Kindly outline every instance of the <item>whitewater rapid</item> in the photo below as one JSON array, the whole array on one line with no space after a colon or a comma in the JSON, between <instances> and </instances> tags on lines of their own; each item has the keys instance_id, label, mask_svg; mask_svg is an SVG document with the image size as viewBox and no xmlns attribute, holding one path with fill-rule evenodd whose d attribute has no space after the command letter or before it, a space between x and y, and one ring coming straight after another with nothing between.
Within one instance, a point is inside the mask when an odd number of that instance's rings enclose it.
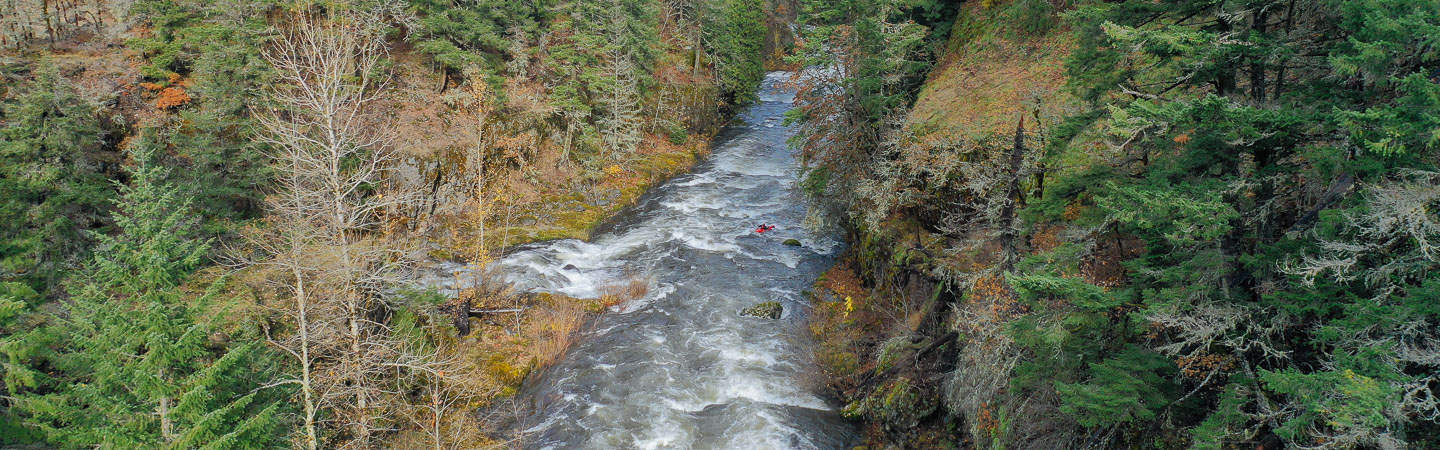
<instances>
[{"instance_id":1,"label":"whitewater rapid","mask_svg":"<svg viewBox=\"0 0 1440 450\"><path fill-rule=\"evenodd\" d=\"M592 241L560 240L523 246L491 265L492 273L524 291L544 291L585 298L597 297L606 286L638 278L649 284L648 293L597 318L561 360L523 388L520 399L533 410L518 426L519 443L526 448L843 448L854 439L854 427L841 418L835 404L823 397L804 324L808 306L802 294L842 248L838 230L804 228L805 204L796 187L797 161L785 142L794 132L782 122L795 94L785 87L789 73L767 74L758 101L717 139L711 156L690 173L660 185L599 232ZM739 315L742 309L766 301L782 302L785 311L778 321ZM778 228L762 235L752 231L763 222ZM786 239L797 239L801 246L782 245Z\"/></svg>"}]
</instances>

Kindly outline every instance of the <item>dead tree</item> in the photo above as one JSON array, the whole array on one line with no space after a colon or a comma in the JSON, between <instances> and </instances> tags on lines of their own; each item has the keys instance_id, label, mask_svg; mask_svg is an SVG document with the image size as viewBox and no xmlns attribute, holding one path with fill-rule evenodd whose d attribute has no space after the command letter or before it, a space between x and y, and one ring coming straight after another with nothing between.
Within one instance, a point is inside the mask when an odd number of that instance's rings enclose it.
<instances>
[{"instance_id":1,"label":"dead tree","mask_svg":"<svg viewBox=\"0 0 1440 450\"><path fill-rule=\"evenodd\" d=\"M606 111L600 122L605 143L608 150L622 154L631 152L638 146L640 139L640 127L639 82L633 53L624 45L625 22L629 19L622 6L617 3L610 8L610 37L614 43L608 52L608 63L607 74L610 79L610 83L603 99Z\"/></svg>"},{"instance_id":2,"label":"dead tree","mask_svg":"<svg viewBox=\"0 0 1440 450\"><path fill-rule=\"evenodd\" d=\"M282 382L299 384L305 447L320 447L318 428L333 427L345 431L350 444L365 447L386 412L382 403L389 364L401 357L382 318L390 304L389 291L401 278L403 268L413 255L404 240L385 236L382 212L407 201L409 194L385 190L397 158L391 144L393 133L374 108L383 86L378 63L386 52L380 22L360 11L330 12L296 12L264 54L280 78L269 89L275 107L259 112L263 138L274 150L277 191L269 200L269 230L250 239L268 258L257 263L280 269L281 292L291 297L278 313L295 329L271 342L296 360L296 376ZM321 411L328 411L331 423L320 424Z\"/></svg>"},{"instance_id":3,"label":"dead tree","mask_svg":"<svg viewBox=\"0 0 1440 450\"><path fill-rule=\"evenodd\" d=\"M1009 159L1009 176L1008 185L1005 196L1005 202L1000 214L999 222L1001 242L1003 250L1003 260L1002 267L1007 271L1011 269L1017 256L1016 243L1018 230L1016 230L1015 217L1017 207L1024 202L1023 195L1020 188L1024 159L1024 116L1022 115L1018 122Z\"/></svg>"}]
</instances>

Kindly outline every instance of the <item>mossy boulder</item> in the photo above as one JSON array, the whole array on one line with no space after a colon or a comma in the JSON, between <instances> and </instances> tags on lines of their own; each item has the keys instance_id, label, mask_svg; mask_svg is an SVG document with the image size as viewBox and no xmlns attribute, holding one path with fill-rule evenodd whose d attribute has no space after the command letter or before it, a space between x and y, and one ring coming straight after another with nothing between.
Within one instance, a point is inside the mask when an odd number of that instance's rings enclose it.
<instances>
[{"instance_id":1,"label":"mossy boulder","mask_svg":"<svg viewBox=\"0 0 1440 450\"><path fill-rule=\"evenodd\" d=\"M916 340L912 340L910 336L897 336L886 341L882 344L876 356L877 362L875 369L878 373L894 366L897 360L904 356L911 354L912 351L921 349Z\"/></svg>"},{"instance_id":2,"label":"mossy boulder","mask_svg":"<svg viewBox=\"0 0 1440 450\"><path fill-rule=\"evenodd\" d=\"M760 303L744 309L739 313L743 316L748 316L771 319L779 319L783 311L783 306L778 302L773 301Z\"/></svg>"},{"instance_id":3,"label":"mossy boulder","mask_svg":"<svg viewBox=\"0 0 1440 450\"><path fill-rule=\"evenodd\" d=\"M908 377L898 377L881 386L862 399L847 405L842 411L842 415L851 418L866 417L881 424L889 432L903 434L913 432L923 418L936 411L940 405L939 396L914 384Z\"/></svg>"},{"instance_id":4,"label":"mossy boulder","mask_svg":"<svg viewBox=\"0 0 1440 450\"><path fill-rule=\"evenodd\" d=\"M790 238L792 239L787 239L783 241L783 245L790 246L795 246L797 247L802 245L800 241L796 239Z\"/></svg>"}]
</instances>

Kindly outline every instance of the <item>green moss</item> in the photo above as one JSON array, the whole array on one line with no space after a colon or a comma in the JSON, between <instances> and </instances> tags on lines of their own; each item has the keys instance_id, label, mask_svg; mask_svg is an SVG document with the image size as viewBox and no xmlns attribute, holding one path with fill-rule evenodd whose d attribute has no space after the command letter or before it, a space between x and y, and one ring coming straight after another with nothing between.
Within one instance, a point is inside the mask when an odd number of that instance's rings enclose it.
<instances>
[{"instance_id":1,"label":"green moss","mask_svg":"<svg viewBox=\"0 0 1440 450\"><path fill-rule=\"evenodd\" d=\"M842 346L834 345L824 345L816 353L817 362L829 373L837 378L841 378L851 376L859 370L860 366L860 358L855 354Z\"/></svg>"},{"instance_id":2,"label":"green moss","mask_svg":"<svg viewBox=\"0 0 1440 450\"><path fill-rule=\"evenodd\" d=\"M894 365L894 362L908 350L916 347L910 340L910 336L898 336L888 340L882 344L881 348L877 354L877 364L875 370L877 372L887 370Z\"/></svg>"},{"instance_id":3,"label":"green moss","mask_svg":"<svg viewBox=\"0 0 1440 450\"><path fill-rule=\"evenodd\" d=\"M744 309L739 313L743 316L748 316L772 319L776 319L780 318L783 311L783 306L778 302L773 302L760 303Z\"/></svg>"},{"instance_id":4,"label":"green moss","mask_svg":"<svg viewBox=\"0 0 1440 450\"><path fill-rule=\"evenodd\" d=\"M939 397L912 384L911 379L904 377L898 377L881 386L861 400L848 404L841 413L850 418L867 418L880 424L891 433L909 434L915 431L921 419L930 415L940 406Z\"/></svg>"},{"instance_id":5,"label":"green moss","mask_svg":"<svg viewBox=\"0 0 1440 450\"><path fill-rule=\"evenodd\" d=\"M792 238L793 239L787 239L783 241L783 245L790 246L795 246L797 247L802 245L800 241Z\"/></svg>"},{"instance_id":6,"label":"green moss","mask_svg":"<svg viewBox=\"0 0 1440 450\"><path fill-rule=\"evenodd\" d=\"M521 365L517 365L510 361L507 355L500 353L494 353L486 362L485 370L488 375L509 389L514 386L518 386L528 373L533 365L533 360L529 363Z\"/></svg>"},{"instance_id":7,"label":"green moss","mask_svg":"<svg viewBox=\"0 0 1440 450\"><path fill-rule=\"evenodd\" d=\"M871 396L867 401L878 401L872 409L873 415L892 430L910 430L918 426L920 419L931 414L939 405L939 400L936 396L927 394L917 387L907 378L902 377L894 380Z\"/></svg>"},{"instance_id":8,"label":"green moss","mask_svg":"<svg viewBox=\"0 0 1440 450\"><path fill-rule=\"evenodd\" d=\"M997 426L992 438L992 448L999 450L1003 450L1007 448L1005 444L1012 422L1008 408L998 408L997 417Z\"/></svg>"},{"instance_id":9,"label":"green moss","mask_svg":"<svg viewBox=\"0 0 1440 450\"><path fill-rule=\"evenodd\" d=\"M578 190L568 190L547 194L529 208L543 209L547 214L537 214L533 209L529 217L536 218L536 223L528 226L511 226L507 228L509 238L502 243L511 246L540 241L562 239L589 239L594 228L603 221L621 209L632 204L656 182L684 172L700 158L702 154L692 149L639 155L624 164L633 170L632 175L616 179L607 178L605 171L595 168L583 175L588 181L583 189L600 191L613 190L619 192L619 196L603 206L587 203L588 197ZM488 248L498 248L502 241L499 237L488 238ZM687 135L685 139L708 139L709 135ZM496 229L500 229L501 224L492 224ZM502 236L499 232L491 236Z\"/></svg>"}]
</instances>

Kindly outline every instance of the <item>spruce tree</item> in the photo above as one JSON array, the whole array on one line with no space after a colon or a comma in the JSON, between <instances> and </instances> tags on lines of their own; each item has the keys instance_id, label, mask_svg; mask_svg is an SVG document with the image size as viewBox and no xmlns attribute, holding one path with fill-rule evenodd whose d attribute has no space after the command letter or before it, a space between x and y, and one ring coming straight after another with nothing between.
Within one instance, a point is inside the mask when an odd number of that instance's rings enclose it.
<instances>
[{"instance_id":1,"label":"spruce tree","mask_svg":"<svg viewBox=\"0 0 1440 450\"><path fill-rule=\"evenodd\" d=\"M1094 110L1073 117L1112 139L1108 164L1066 174L1035 210L1059 211L1059 205L1096 205L1098 216L1063 219L1094 228L1092 238L1135 239L1144 250L1126 258L1124 283L1112 290L1141 321L1150 332L1106 337L1147 346L1170 357L1187 375L1169 380L1131 376L1093 364L1077 384L1059 372L1049 373L1062 397L1061 409L1086 426L1120 431L1125 439L1139 439L1145 427L1127 423L1147 417L1117 410L1111 394L1164 390L1168 382L1179 382L1187 393L1166 405L1182 416L1200 417L1192 431L1195 444L1209 446L1258 436L1294 446L1403 446L1414 431L1433 428L1440 411L1429 395L1437 381L1433 331L1440 321L1435 308L1413 300L1431 293L1438 256L1425 250L1440 232L1436 170L1439 85L1433 78L1440 59L1432 48L1440 25L1440 3L1408 0L1252 1L1136 0L1083 5L1069 14L1079 43L1068 63L1071 86ZM1236 415L1237 410L1266 412L1264 418ZM1057 318L1073 322L1080 316L1070 312Z\"/></svg>"},{"instance_id":2,"label":"spruce tree","mask_svg":"<svg viewBox=\"0 0 1440 450\"><path fill-rule=\"evenodd\" d=\"M252 138L257 126L249 108L264 102L258 88L270 82L271 72L259 54L272 30L263 18L267 5L259 3L214 3L195 0L139 0L131 7L130 14L150 27L152 32L131 41L151 65L141 69L155 84L184 90L192 100L173 108L174 114L166 117L158 132L138 136L151 141L145 145L163 145L156 155L165 166L173 168L170 181L195 200L195 206L205 220L206 234L219 234L234 230L233 222L258 216L265 188L270 184L263 146Z\"/></svg>"},{"instance_id":3,"label":"spruce tree","mask_svg":"<svg viewBox=\"0 0 1440 450\"><path fill-rule=\"evenodd\" d=\"M0 376L6 387L6 397L25 390L35 388L43 375L30 364L44 349L45 336L33 332L31 320L35 315L30 310L29 305L37 301L40 295L27 284L18 282L0 282ZM0 396L0 446L26 444L38 439L34 432L26 427L12 408L12 401Z\"/></svg>"},{"instance_id":4,"label":"spruce tree","mask_svg":"<svg viewBox=\"0 0 1440 450\"><path fill-rule=\"evenodd\" d=\"M766 34L764 3L760 0L723 0L718 2L711 2L702 17L706 45L714 56L718 80L724 96L731 104L744 104L755 100L755 94L764 75L764 57L762 47Z\"/></svg>"},{"instance_id":5,"label":"spruce tree","mask_svg":"<svg viewBox=\"0 0 1440 450\"><path fill-rule=\"evenodd\" d=\"M164 181L167 172L154 163L151 149L141 147L131 154L136 164L130 183L122 187L113 218L119 232L114 235L94 234L99 247L86 269L87 279L72 289L72 297L50 333L62 339L50 363L58 370L49 380L53 391L18 395L16 406L29 415L31 425L42 432L51 443L65 447L108 447L112 448L230 446L260 447L274 442L278 404L265 402L246 366L257 349L253 343L218 353L210 348L208 327L196 321L195 312L208 298L187 298L178 287L204 259L210 243L193 238L195 217L190 200Z\"/></svg>"},{"instance_id":6,"label":"spruce tree","mask_svg":"<svg viewBox=\"0 0 1440 450\"><path fill-rule=\"evenodd\" d=\"M43 295L54 294L48 290L58 285L58 273L76 263L90 243L83 231L100 225L113 190L106 178L108 155L103 145L107 134L94 103L80 95L72 84L61 76L53 65L43 62L36 69L33 81L20 85L13 101L3 105L3 126L0 130L0 217L6 218L0 225L0 272L18 275L14 281L25 282Z\"/></svg>"}]
</instances>

